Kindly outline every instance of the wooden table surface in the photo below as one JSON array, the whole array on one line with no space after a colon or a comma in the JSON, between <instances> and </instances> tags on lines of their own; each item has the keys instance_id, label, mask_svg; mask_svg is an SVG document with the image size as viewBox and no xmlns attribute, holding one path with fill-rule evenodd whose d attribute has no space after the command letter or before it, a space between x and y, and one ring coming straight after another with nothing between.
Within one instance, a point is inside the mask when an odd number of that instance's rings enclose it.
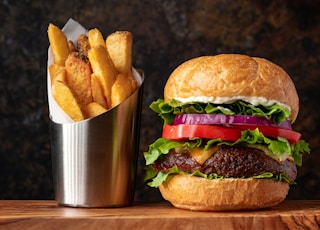
<instances>
[{"instance_id":1,"label":"wooden table surface","mask_svg":"<svg viewBox=\"0 0 320 230\"><path fill-rule=\"evenodd\" d=\"M136 204L130 207L120 208L76 208L59 206L55 201L8 200L2 200L0 203L0 229L20 229L24 230L31 229L84 229L88 230L95 229L146 229L150 230L155 229L223 229L275 229L279 230L284 229L320 229L320 200L298 201L288 200L275 207L263 210L253 211L211 212L201 212L178 209L173 207L168 203Z\"/></svg>"}]
</instances>

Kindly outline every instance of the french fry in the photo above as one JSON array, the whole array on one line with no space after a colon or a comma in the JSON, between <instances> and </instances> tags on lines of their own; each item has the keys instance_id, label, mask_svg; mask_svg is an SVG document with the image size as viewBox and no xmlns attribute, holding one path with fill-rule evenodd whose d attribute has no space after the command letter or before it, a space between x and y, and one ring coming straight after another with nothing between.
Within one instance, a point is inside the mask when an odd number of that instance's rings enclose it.
<instances>
[{"instance_id":1,"label":"french fry","mask_svg":"<svg viewBox=\"0 0 320 230\"><path fill-rule=\"evenodd\" d=\"M50 23L48 27L48 36L52 51L54 59L54 63L57 64L62 65L62 67L65 63L65 59L66 60L69 54L69 48L68 41L64 33L56 26Z\"/></svg>"},{"instance_id":2,"label":"french fry","mask_svg":"<svg viewBox=\"0 0 320 230\"><path fill-rule=\"evenodd\" d=\"M94 117L99 115L107 111L106 109L99 104L95 102L92 102L87 105L85 110L88 117Z\"/></svg>"},{"instance_id":3,"label":"french fry","mask_svg":"<svg viewBox=\"0 0 320 230\"><path fill-rule=\"evenodd\" d=\"M60 81L54 80L52 86L52 94L55 100L62 109L63 110L75 121L80 121L84 119L86 119L85 118L77 101L70 89L66 84Z\"/></svg>"},{"instance_id":4,"label":"french fry","mask_svg":"<svg viewBox=\"0 0 320 230\"><path fill-rule=\"evenodd\" d=\"M63 70L62 68L59 72L58 71L53 80L54 81L59 81L65 83L66 83L66 78L67 72L66 74L66 70L63 66Z\"/></svg>"},{"instance_id":5,"label":"french fry","mask_svg":"<svg viewBox=\"0 0 320 230\"><path fill-rule=\"evenodd\" d=\"M49 66L49 71L51 83L52 83L54 79L56 79L58 74L63 70L65 70L65 67L57 64L53 64ZM63 71L64 73L63 72L64 77L62 79L60 75L60 81L65 81L65 71Z\"/></svg>"},{"instance_id":6,"label":"french fry","mask_svg":"<svg viewBox=\"0 0 320 230\"><path fill-rule=\"evenodd\" d=\"M131 83L131 91L133 94L138 87L138 84L136 80L133 75L132 70L127 76L129 80Z\"/></svg>"},{"instance_id":7,"label":"french fry","mask_svg":"<svg viewBox=\"0 0 320 230\"><path fill-rule=\"evenodd\" d=\"M96 28L89 30L88 33L88 40L91 47L95 47L100 45L106 48L106 44L104 39L100 31Z\"/></svg>"},{"instance_id":8,"label":"french fry","mask_svg":"<svg viewBox=\"0 0 320 230\"><path fill-rule=\"evenodd\" d=\"M117 74L117 72L111 59L110 58L108 53L106 49L102 46L97 46L95 47L91 47L91 48L88 53L88 57L94 74L98 77L102 86L105 97L107 101L108 107L111 107L111 88L116 78Z\"/></svg>"},{"instance_id":9,"label":"french fry","mask_svg":"<svg viewBox=\"0 0 320 230\"><path fill-rule=\"evenodd\" d=\"M91 85L92 89L93 101L99 104L105 108L106 109L108 109L108 105L106 99L104 95L103 89L100 82L98 77L93 73L91 76Z\"/></svg>"},{"instance_id":10,"label":"french fry","mask_svg":"<svg viewBox=\"0 0 320 230\"><path fill-rule=\"evenodd\" d=\"M82 34L78 36L77 43L77 48L78 52L82 54L83 55L87 56L88 54L88 50L90 49L90 45L88 39L88 37L84 34Z\"/></svg>"},{"instance_id":11,"label":"french fry","mask_svg":"<svg viewBox=\"0 0 320 230\"><path fill-rule=\"evenodd\" d=\"M132 73L132 49L133 37L131 33L127 31L118 31L109 35L106 40L107 49L114 64L119 73L123 74L129 78L131 82L132 93L136 90L137 86L137 83Z\"/></svg>"},{"instance_id":12,"label":"french fry","mask_svg":"<svg viewBox=\"0 0 320 230\"><path fill-rule=\"evenodd\" d=\"M111 107L115 107L116 106L126 99L127 97L131 95L131 82L127 77L122 74L119 74L116 79L113 85L112 84L111 96L112 102Z\"/></svg>"},{"instance_id":13,"label":"french fry","mask_svg":"<svg viewBox=\"0 0 320 230\"><path fill-rule=\"evenodd\" d=\"M70 40L68 41L69 53L76 52L77 51L75 46L73 42L73 41Z\"/></svg>"},{"instance_id":14,"label":"french fry","mask_svg":"<svg viewBox=\"0 0 320 230\"><path fill-rule=\"evenodd\" d=\"M91 66L87 58L79 53L73 52L68 57L65 63L66 73L67 73L66 78L66 82L69 87L76 98L81 107L82 107L93 101L92 95L91 82L91 76L92 72L91 70Z\"/></svg>"},{"instance_id":15,"label":"french fry","mask_svg":"<svg viewBox=\"0 0 320 230\"><path fill-rule=\"evenodd\" d=\"M126 75L130 72L131 72L132 62L132 47L133 37L131 33L127 31L117 31L107 36L106 43L107 49L116 69L117 69L119 73Z\"/></svg>"}]
</instances>

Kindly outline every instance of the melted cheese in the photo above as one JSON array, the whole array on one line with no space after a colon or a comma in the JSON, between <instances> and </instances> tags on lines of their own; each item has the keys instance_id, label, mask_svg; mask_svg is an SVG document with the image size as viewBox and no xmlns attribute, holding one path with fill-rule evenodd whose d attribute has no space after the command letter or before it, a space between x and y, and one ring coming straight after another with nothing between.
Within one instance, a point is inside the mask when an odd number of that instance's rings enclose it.
<instances>
[{"instance_id":1,"label":"melted cheese","mask_svg":"<svg viewBox=\"0 0 320 230\"><path fill-rule=\"evenodd\" d=\"M207 150L202 149L204 148L194 148L188 149L188 151L194 160L201 165L208 159L217 151L219 147L217 146L215 146L210 148ZM187 149L181 148L177 148L174 150L178 153L180 153Z\"/></svg>"}]
</instances>

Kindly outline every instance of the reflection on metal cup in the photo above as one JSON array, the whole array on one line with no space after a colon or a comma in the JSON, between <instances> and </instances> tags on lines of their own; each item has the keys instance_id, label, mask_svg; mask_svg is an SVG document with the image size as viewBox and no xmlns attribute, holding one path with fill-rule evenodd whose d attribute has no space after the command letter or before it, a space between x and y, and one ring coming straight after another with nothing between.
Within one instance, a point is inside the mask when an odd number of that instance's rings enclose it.
<instances>
[{"instance_id":1,"label":"reflection on metal cup","mask_svg":"<svg viewBox=\"0 0 320 230\"><path fill-rule=\"evenodd\" d=\"M51 120L51 135L52 155L53 175L56 201L62 205L78 207L120 207L129 206L133 203L137 156L139 150L140 118L142 99L143 83L137 91L120 104L103 114L80 122L60 124Z\"/></svg>"}]
</instances>

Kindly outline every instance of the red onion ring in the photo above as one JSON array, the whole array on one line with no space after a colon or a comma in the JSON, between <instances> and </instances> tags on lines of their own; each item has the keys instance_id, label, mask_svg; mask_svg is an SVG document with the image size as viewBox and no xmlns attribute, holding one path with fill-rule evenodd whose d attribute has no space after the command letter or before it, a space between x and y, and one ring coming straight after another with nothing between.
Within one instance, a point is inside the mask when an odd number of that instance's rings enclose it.
<instances>
[{"instance_id":1,"label":"red onion ring","mask_svg":"<svg viewBox=\"0 0 320 230\"><path fill-rule=\"evenodd\" d=\"M231 125L241 125L245 124L248 125L255 125L259 126L260 125L276 127L284 129L292 130L292 128L291 124L289 120L285 120L284 122L277 124L272 121L267 119L263 117L244 115L234 115L214 114L179 114L174 117L173 125L184 124L206 124L211 125L209 124Z\"/></svg>"}]
</instances>

